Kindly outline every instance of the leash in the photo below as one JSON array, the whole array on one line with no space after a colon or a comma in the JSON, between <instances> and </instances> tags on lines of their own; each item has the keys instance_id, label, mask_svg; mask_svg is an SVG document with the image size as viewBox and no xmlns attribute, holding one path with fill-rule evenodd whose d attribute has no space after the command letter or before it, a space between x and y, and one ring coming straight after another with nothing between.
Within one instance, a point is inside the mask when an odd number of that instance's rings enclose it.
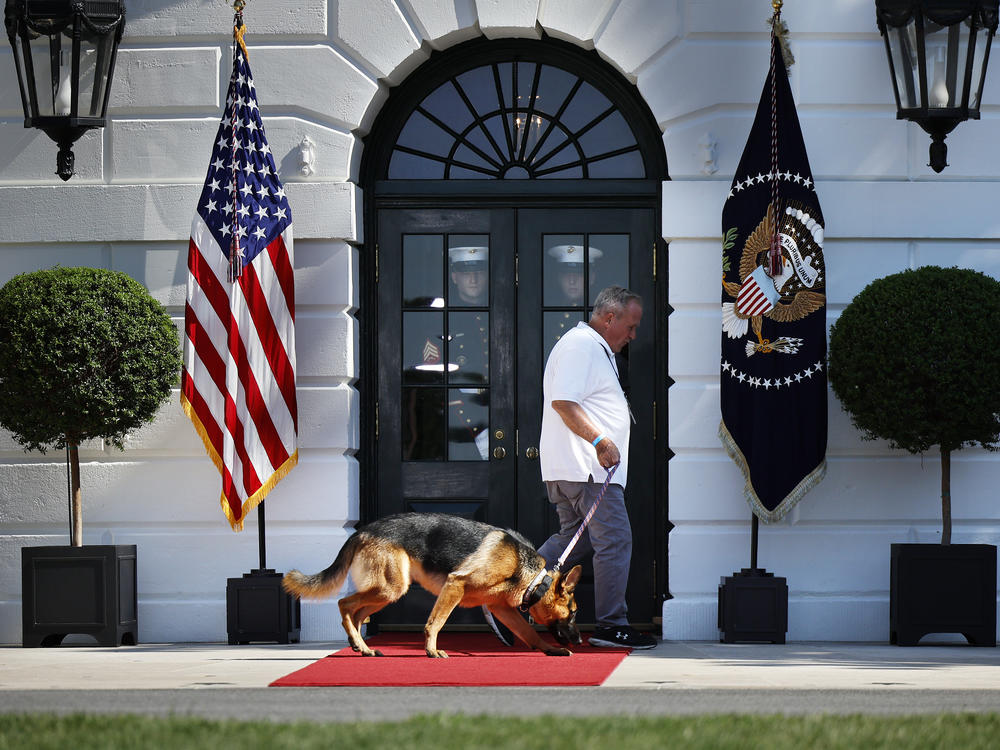
<instances>
[{"instance_id":1,"label":"leash","mask_svg":"<svg viewBox=\"0 0 1000 750\"><path fill-rule=\"evenodd\" d=\"M563 565L589 524L598 506L602 500L617 468L619 464L615 464L607 470L607 476L598 497L588 511L583 521L568 545L553 568L553 573L559 572Z\"/></svg>"},{"instance_id":2,"label":"leash","mask_svg":"<svg viewBox=\"0 0 1000 750\"><path fill-rule=\"evenodd\" d=\"M506 633L501 630L493 615L485 604L481 608L485 619L496 636L501 642L507 646L511 647L515 644L511 637L508 637L509 629Z\"/></svg>"},{"instance_id":3,"label":"leash","mask_svg":"<svg viewBox=\"0 0 1000 750\"><path fill-rule=\"evenodd\" d=\"M607 476L598 496L588 511L572 539L552 569L548 571L543 568L529 585L519 608L524 612L543 598L552 584L553 578L560 570L589 524L604 495L619 464L615 464L607 470Z\"/></svg>"}]
</instances>

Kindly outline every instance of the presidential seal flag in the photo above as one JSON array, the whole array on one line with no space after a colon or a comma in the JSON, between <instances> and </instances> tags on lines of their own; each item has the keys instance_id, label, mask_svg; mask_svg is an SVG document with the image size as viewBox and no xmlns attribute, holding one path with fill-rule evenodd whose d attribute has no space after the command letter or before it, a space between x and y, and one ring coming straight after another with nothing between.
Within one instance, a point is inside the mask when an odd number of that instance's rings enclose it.
<instances>
[{"instance_id":1,"label":"presidential seal flag","mask_svg":"<svg viewBox=\"0 0 1000 750\"><path fill-rule=\"evenodd\" d=\"M827 411L824 225L777 35L772 33L771 64L752 128L723 209L722 316L720 391L722 420L719 432L726 449L745 475L745 495L755 515L766 522L780 519L826 472Z\"/></svg>"},{"instance_id":2,"label":"presidential seal flag","mask_svg":"<svg viewBox=\"0 0 1000 750\"><path fill-rule=\"evenodd\" d=\"M221 507L234 530L242 530L246 514L259 504L270 490L297 462L297 413L295 374L293 252L291 212L264 133L243 36L242 14L238 12L234 26L234 60L225 109L218 131L205 184L193 219L189 247L187 296L181 402L222 477Z\"/></svg>"}]
</instances>

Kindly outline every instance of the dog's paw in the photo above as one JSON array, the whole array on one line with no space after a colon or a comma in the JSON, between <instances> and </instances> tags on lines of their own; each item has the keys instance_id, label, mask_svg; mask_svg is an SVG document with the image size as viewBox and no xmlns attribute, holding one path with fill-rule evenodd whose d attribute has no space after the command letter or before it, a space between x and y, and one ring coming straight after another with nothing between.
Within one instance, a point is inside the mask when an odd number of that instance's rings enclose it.
<instances>
[{"instance_id":1,"label":"dog's paw","mask_svg":"<svg viewBox=\"0 0 1000 750\"><path fill-rule=\"evenodd\" d=\"M448 654L441 650L426 650L427 656L431 658L448 658Z\"/></svg>"},{"instance_id":2,"label":"dog's paw","mask_svg":"<svg viewBox=\"0 0 1000 750\"><path fill-rule=\"evenodd\" d=\"M568 649L564 648L549 648L545 653L549 656L571 656L572 652Z\"/></svg>"}]
</instances>

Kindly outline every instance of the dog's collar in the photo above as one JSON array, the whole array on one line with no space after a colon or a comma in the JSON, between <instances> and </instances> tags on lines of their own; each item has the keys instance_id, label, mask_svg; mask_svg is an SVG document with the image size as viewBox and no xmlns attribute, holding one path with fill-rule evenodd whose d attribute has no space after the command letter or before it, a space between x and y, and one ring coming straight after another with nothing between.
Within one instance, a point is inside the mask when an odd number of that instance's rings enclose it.
<instances>
[{"instance_id":1,"label":"dog's collar","mask_svg":"<svg viewBox=\"0 0 1000 750\"><path fill-rule=\"evenodd\" d=\"M552 577L547 570L543 568L529 584L524 594L520 608L525 611L538 602L545 596L552 584Z\"/></svg>"}]
</instances>

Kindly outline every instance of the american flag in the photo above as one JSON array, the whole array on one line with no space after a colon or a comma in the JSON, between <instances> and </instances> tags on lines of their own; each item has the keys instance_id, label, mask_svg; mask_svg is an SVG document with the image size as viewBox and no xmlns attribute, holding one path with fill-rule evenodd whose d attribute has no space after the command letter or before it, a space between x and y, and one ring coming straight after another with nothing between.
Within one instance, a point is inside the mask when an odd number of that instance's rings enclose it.
<instances>
[{"instance_id":1,"label":"american flag","mask_svg":"<svg viewBox=\"0 0 1000 750\"><path fill-rule=\"evenodd\" d=\"M242 530L245 517L297 462L297 411L295 381L294 293L292 222L290 208L266 140L245 48L240 44L236 46L225 111L220 124L205 183L192 224L189 248L184 363L180 400L222 476L221 506L234 530Z\"/></svg>"}]
</instances>

